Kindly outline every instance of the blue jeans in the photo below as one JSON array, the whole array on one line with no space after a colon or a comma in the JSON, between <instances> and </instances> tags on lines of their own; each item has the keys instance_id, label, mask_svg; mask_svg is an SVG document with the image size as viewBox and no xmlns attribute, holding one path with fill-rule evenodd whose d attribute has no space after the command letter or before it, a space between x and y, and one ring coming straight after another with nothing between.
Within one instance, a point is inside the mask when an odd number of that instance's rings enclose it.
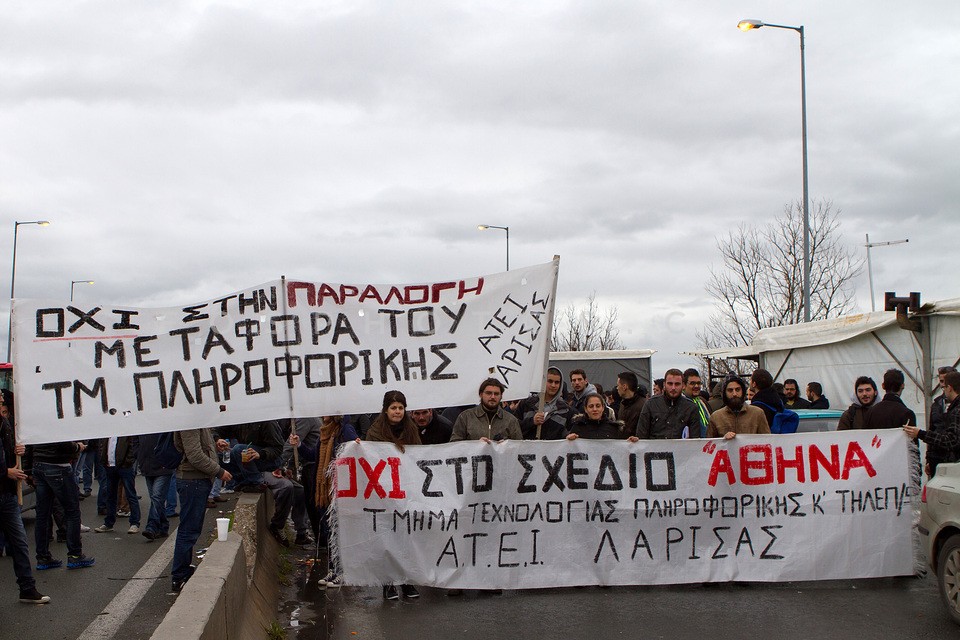
<instances>
[{"instance_id":1,"label":"blue jeans","mask_svg":"<svg viewBox=\"0 0 960 640\"><path fill-rule=\"evenodd\" d=\"M35 581L32 574L26 535L16 494L1 493L0 498L0 530L12 552L14 572L21 592L29 590L35 587Z\"/></svg>"},{"instance_id":2,"label":"blue jeans","mask_svg":"<svg viewBox=\"0 0 960 640\"><path fill-rule=\"evenodd\" d=\"M166 501L165 515L169 518L175 516L177 513L178 495L177 488L177 479L175 474L170 476L170 481Z\"/></svg>"},{"instance_id":3,"label":"blue jeans","mask_svg":"<svg viewBox=\"0 0 960 640\"><path fill-rule=\"evenodd\" d=\"M130 509L129 525L139 525L141 521L141 513L139 501L135 485L136 471L134 467L127 468L119 467L106 467L107 491L107 498L106 515L103 523L112 528L115 523L117 516L117 506L119 485L122 482Z\"/></svg>"},{"instance_id":4,"label":"blue jeans","mask_svg":"<svg viewBox=\"0 0 960 640\"><path fill-rule=\"evenodd\" d=\"M101 463L96 445L92 446L83 452L80 457L77 466L78 484L82 486L84 492L92 492L92 488L93 480L96 479L98 485L97 500L98 509L106 509L106 481L104 467Z\"/></svg>"},{"instance_id":5,"label":"blue jeans","mask_svg":"<svg viewBox=\"0 0 960 640\"><path fill-rule=\"evenodd\" d=\"M169 523L166 513L167 496L172 476L167 475L161 476L145 476L146 483L150 501L150 506L145 530L157 534L167 535L169 530Z\"/></svg>"},{"instance_id":6,"label":"blue jeans","mask_svg":"<svg viewBox=\"0 0 960 640\"><path fill-rule=\"evenodd\" d=\"M185 581L191 575L190 566L193 559L193 548L201 533L205 516L207 498L212 487L212 481L208 479L181 479L177 478L177 490L180 503L180 522L177 531L172 564L171 578L174 583Z\"/></svg>"},{"instance_id":7,"label":"blue jeans","mask_svg":"<svg viewBox=\"0 0 960 640\"><path fill-rule=\"evenodd\" d=\"M82 555L80 532L81 517L79 505L79 490L74 473L70 465L61 466L42 462L34 462L33 475L36 487L37 516L35 530L36 554L37 560L51 557L49 547L50 539L48 523L53 509L53 502L56 497L65 511L68 555L75 556Z\"/></svg>"}]
</instances>

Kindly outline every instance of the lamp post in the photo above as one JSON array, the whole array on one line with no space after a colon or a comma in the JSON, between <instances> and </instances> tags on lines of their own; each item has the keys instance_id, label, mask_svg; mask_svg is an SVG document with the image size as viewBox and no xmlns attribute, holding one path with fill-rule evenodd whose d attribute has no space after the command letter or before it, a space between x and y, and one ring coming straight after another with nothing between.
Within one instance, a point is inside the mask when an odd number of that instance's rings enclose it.
<instances>
[{"instance_id":1,"label":"lamp post","mask_svg":"<svg viewBox=\"0 0 960 640\"><path fill-rule=\"evenodd\" d=\"M767 27L791 30L796 31L800 38L801 97L802 166L803 231L803 294L804 322L809 322L811 318L810 295L810 229L808 183L807 152L806 100L805 91L805 57L804 26L790 26L765 23L761 21L748 19L739 21L738 28L742 31L747 31Z\"/></svg>"},{"instance_id":2,"label":"lamp post","mask_svg":"<svg viewBox=\"0 0 960 640\"><path fill-rule=\"evenodd\" d=\"M869 234L866 234L866 242L865 246L867 251L868 275L869 280L871 307L871 311L876 311L875 304L873 279L872 275L871 248L875 247L888 246L906 243L908 243L910 239L871 243L869 239Z\"/></svg>"},{"instance_id":3,"label":"lamp post","mask_svg":"<svg viewBox=\"0 0 960 640\"><path fill-rule=\"evenodd\" d=\"M91 280L72 280L71 283L70 298L70 302L73 302L74 298L74 289L76 284L84 284L93 285L95 281Z\"/></svg>"},{"instance_id":4,"label":"lamp post","mask_svg":"<svg viewBox=\"0 0 960 640\"><path fill-rule=\"evenodd\" d=\"M480 224L477 228L482 231L489 229L497 229L504 230L506 235L506 270L509 271L510 269L510 262L509 239L510 235L509 226L504 226L490 225Z\"/></svg>"},{"instance_id":5,"label":"lamp post","mask_svg":"<svg viewBox=\"0 0 960 640\"><path fill-rule=\"evenodd\" d=\"M51 223L45 220L37 221L15 221L15 228L13 248L10 296L10 312L8 322L7 362L10 361L12 341L12 303L15 296L15 281L18 228L22 225L37 225L42 227L47 226Z\"/></svg>"}]
</instances>

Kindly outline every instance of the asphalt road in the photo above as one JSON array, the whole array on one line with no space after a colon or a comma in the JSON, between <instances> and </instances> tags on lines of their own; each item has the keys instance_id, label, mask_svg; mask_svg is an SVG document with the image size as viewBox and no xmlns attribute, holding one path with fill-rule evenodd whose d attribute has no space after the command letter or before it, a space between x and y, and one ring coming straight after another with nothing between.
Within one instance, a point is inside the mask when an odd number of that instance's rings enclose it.
<instances>
[{"instance_id":1,"label":"asphalt road","mask_svg":"<svg viewBox=\"0 0 960 640\"><path fill-rule=\"evenodd\" d=\"M92 568L73 570L59 569L34 572L39 592L52 596L48 605L25 605L18 602L18 593L11 558L0 558L0 601L3 613L2 637L21 640L36 640L85 638L105 640L112 637L134 640L149 638L177 597L170 590L170 563L177 519L172 520L170 537L162 541L149 542L142 535L127 535L128 519L119 517L113 533L82 533L83 553L96 558L96 564ZM208 509L203 533L197 546L197 551L204 549L215 536L215 511L231 512L235 503L235 493L217 510ZM102 524L103 518L96 514L95 495L81 502L82 522L92 528ZM33 541L34 513L28 512L25 522L32 561L35 569L35 546ZM137 484L143 513L141 527L145 524L149 503L143 478L139 476ZM52 554L66 563L66 544L53 542L51 547Z\"/></svg>"},{"instance_id":2,"label":"asphalt road","mask_svg":"<svg viewBox=\"0 0 960 640\"><path fill-rule=\"evenodd\" d=\"M499 596L467 591L463 597L447 597L442 590L422 588L419 600L385 602L379 589L357 588L323 591L315 585L325 565L314 568L301 563L293 586L284 595L284 624L298 640L384 638L454 638L490 640L496 638L653 638L703 640L754 638L768 639L853 638L860 640L895 638L899 640L960 638L960 627L954 625L943 610L933 577L799 583L698 585L663 587L564 588L529 591L505 591Z\"/></svg>"}]
</instances>

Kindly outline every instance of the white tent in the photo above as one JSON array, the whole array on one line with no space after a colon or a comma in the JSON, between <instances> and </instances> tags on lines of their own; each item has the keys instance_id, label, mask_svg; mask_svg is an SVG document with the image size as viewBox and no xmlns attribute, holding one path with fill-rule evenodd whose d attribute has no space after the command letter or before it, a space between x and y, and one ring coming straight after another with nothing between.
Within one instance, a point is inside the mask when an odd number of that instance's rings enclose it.
<instances>
[{"instance_id":1,"label":"white tent","mask_svg":"<svg viewBox=\"0 0 960 640\"><path fill-rule=\"evenodd\" d=\"M916 412L921 427L925 425L932 398L938 394L936 371L939 366L956 365L960 359L960 298L924 305L909 318L919 320L921 330L917 332L899 327L894 311L857 314L834 319L764 329L757 332L750 346L697 352L698 355L714 358L747 358L756 360L780 382L788 378L797 379L802 390L809 381L821 382L832 409L845 409L853 399L855 378L862 375L871 376L880 386L884 371L896 367L904 372L906 380L902 400Z\"/></svg>"}]
</instances>

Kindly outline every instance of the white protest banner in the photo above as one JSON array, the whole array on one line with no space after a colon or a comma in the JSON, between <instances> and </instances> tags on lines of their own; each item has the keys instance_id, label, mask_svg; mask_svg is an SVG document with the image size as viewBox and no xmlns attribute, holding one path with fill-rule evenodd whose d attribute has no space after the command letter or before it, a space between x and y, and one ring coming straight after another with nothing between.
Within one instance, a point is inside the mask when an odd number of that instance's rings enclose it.
<instances>
[{"instance_id":1,"label":"white protest banner","mask_svg":"<svg viewBox=\"0 0 960 640\"><path fill-rule=\"evenodd\" d=\"M485 444L475 441L406 448L403 454L392 443L347 443L337 461L334 506L335 544L346 585L405 583L451 588L535 588L583 585L677 584L716 581L793 581L906 575L913 573L911 496L906 437L899 429L880 432L853 431L782 436L738 436L732 440L667 440L638 442L586 440L549 442L519 441Z\"/></svg>"},{"instance_id":2,"label":"white protest banner","mask_svg":"<svg viewBox=\"0 0 960 640\"><path fill-rule=\"evenodd\" d=\"M13 308L13 362L18 436L27 444L243 423L259 420L379 411L384 391L395 389L405 392L411 409L475 403L481 380L495 376L507 385L506 399L519 399L540 388L549 347L550 315L560 261L486 276L409 285L335 284L284 278L212 300L178 307L149 309L102 304L16 299Z\"/></svg>"}]
</instances>

